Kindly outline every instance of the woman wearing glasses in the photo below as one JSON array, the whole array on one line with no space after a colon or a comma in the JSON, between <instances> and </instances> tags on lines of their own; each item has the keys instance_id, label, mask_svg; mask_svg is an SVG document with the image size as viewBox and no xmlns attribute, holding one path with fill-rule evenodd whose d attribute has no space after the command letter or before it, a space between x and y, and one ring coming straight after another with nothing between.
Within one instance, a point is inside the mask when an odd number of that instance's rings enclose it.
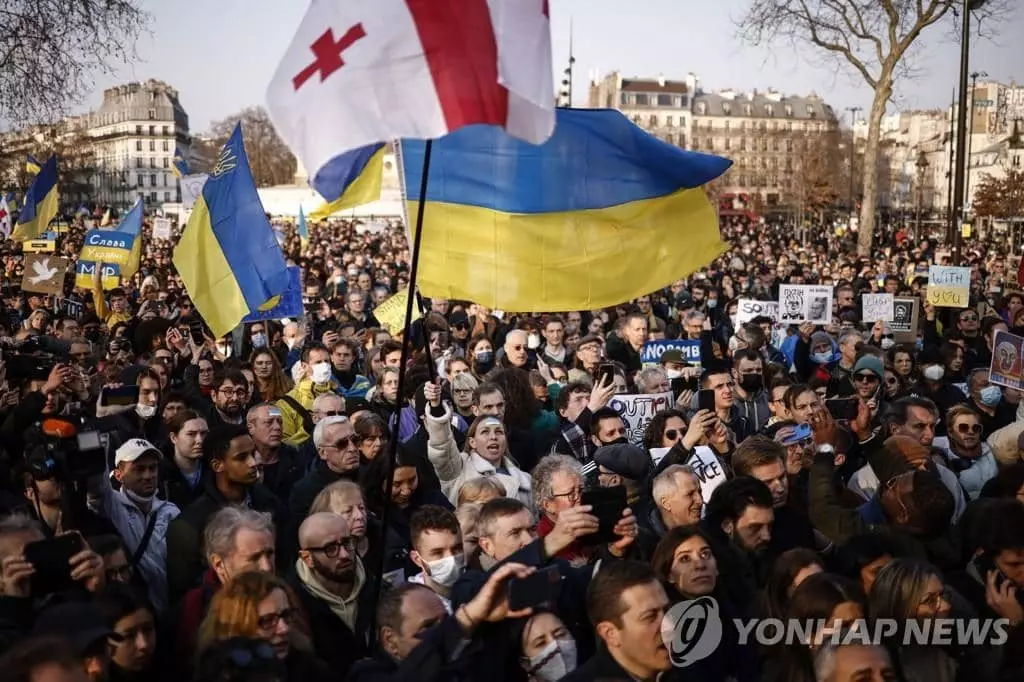
<instances>
[{"instance_id":1,"label":"woman wearing glasses","mask_svg":"<svg viewBox=\"0 0 1024 682\"><path fill-rule=\"evenodd\" d=\"M971 500L978 498L986 482L995 476L998 470L996 458L990 446L982 440L983 430L980 417L974 410L964 405L957 405L946 413L946 423L948 436L936 437L933 442L933 447L943 452L949 467L956 473L960 482Z\"/></svg>"},{"instance_id":2,"label":"woman wearing glasses","mask_svg":"<svg viewBox=\"0 0 1024 682\"><path fill-rule=\"evenodd\" d=\"M198 652L200 659L205 650L221 641L236 637L241 637L264 640L272 649L278 660L283 661L288 669L287 679L316 681L332 679L326 665L312 654L308 639L295 627L297 614L286 583L277 577L263 573L249 572L236 577L220 589L213 599L208 612L199 629Z\"/></svg>"}]
</instances>

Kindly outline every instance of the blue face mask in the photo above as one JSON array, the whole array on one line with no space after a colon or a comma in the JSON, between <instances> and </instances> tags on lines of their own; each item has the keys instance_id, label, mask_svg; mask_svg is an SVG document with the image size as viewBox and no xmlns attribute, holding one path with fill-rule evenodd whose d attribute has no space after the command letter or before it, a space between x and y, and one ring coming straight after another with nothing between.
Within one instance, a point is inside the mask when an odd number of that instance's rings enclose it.
<instances>
[{"instance_id":1,"label":"blue face mask","mask_svg":"<svg viewBox=\"0 0 1024 682\"><path fill-rule=\"evenodd\" d=\"M824 353L815 353L810 356L812 362L816 363L820 365L830 363L832 359L832 353L826 352Z\"/></svg>"},{"instance_id":2,"label":"blue face mask","mask_svg":"<svg viewBox=\"0 0 1024 682\"><path fill-rule=\"evenodd\" d=\"M994 407L998 405L1002 398L1002 393L999 387L989 385L980 391L979 398L982 405L989 407Z\"/></svg>"},{"instance_id":3,"label":"blue face mask","mask_svg":"<svg viewBox=\"0 0 1024 682\"><path fill-rule=\"evenodd\" d=\"M253 334L251 338L253 348L262 348L266 346L267 341L265 335L261 333Z\"/></svg>"},{"instance_id":4,"label":"blue face mask","mask_svg":"<svg viewBox=\"0 0 1024 682\"><path fill-rule=\"evenodd\" d=\"M707 308L710 309L715 309L717 306L717 299L708 299L707 302Z\"/></svg>"}]
</instances>

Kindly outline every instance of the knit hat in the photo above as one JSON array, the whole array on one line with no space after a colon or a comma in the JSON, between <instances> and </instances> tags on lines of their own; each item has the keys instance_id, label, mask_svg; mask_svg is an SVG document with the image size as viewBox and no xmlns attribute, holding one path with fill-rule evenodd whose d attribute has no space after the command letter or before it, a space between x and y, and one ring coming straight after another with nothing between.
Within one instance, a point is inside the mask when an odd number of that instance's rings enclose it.
<instances>
[{"instance_id":1,"label":"knit hat","mask_svg":"<svg viewBox=\"0 0 1024 682\"><path fill-rule=\"evenodd\" d=\"M827 344L831 347L832 343L832 339L830 335L823 331L813 332L811 336L810 345L812 352L815 347L821 344Z\"/></svg>"},{"instance_id":2,"label":"knit hat","mask_svg":"<svg viewBox=\"0 0 1024 682\"><path fill-rule=\"evenodd\" d=\"M855 363L853 374L855 375L862 371L866 370L872 372L881 380L884 376L884 368L881 359L873 355L864 355Z\"/></svg>"}]
</instances>

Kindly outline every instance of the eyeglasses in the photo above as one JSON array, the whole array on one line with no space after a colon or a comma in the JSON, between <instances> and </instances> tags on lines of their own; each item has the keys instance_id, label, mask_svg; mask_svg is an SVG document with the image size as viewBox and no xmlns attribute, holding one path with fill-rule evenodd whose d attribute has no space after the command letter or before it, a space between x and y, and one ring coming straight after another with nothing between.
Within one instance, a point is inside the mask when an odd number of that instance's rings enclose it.
<instances>
[{"instance_id":1,"label":"eyeglasses","mask_svg":"<svg viewBox=\"0 0 1024 682\"><path fill-rule=\"evenodd\" d=\"M965 314L960 317L961 322L962 321L978 321L979 318L976 315L972 314Z\"/></svg>"},{"instance_id":2,"label":"eyeglasses","mask_svg":"<svg viewBox=\"0 0 1024 682\"><path fill-rule=\"evenodd\" d=\"M877 383L879 380L876 374L868 373L866 374L858 374L854 376L854 381L861 383Z\"/></svg>"},{"instance_id":3,"label":"eyeglasses","mask_svg":"<svg viewBox=\"0 0 1024 682\"><path fill-rule=\"evenodd\" d=\"M330 447L336 450L342 451L348 448L348 447L356 442L356 436L347 436L340 439L333 444L323 446L326 447Z\"/></svg>"},{"instance_id":4,"label":"eyeglasses","mask_svg":"<svg viewBox=\"0 0 1024 682\"><path fill-rule=\"evenodd\" d=\"M120 567L114 567L106 570L105 575L108 582L128 582L132 576L132 569L130 565L125 565Z\"/></svg>"},{"instance_id":5,"label":"eyeglasses","mask_svg":"<svg viewBox=\"0 0 1024 682\"><path fill-rule=\"evenodd\" d=\"M351 555L355 551L356 543L356 539L350 536L342 540L329 543L320 547L310 547L305 550L309 552L316 552L324 554L327 558L334 558L338 557L342 548L344 548L347 554Z\"/></svg>"},{"instance_id":6,"label":"eyeglasses","mask_svg":"<svg viewBox=\"0 0 1024 682\"><path fill-rule=\"evenodd\" d=\"M950 604L950 592L947 587L943 587L942 591L925 595L920 602L918 606L926 607L936 611L941 610L943 606Z\"/></svg>"},{"instance_id":7,"label":"eyeglasses","mask_svg":"<svg viewBox=\"0 0 1024 682\"><path fill-rule=\"evenodd\" d=\"M233 395L237 397L244 397L246 394L246 389L242 388L234 389L226 388L222 388L218 391L227 397Z\"/></svg>"},{"instance_id":8,"label":"eyeglasses","mask_svg":"<svg viewBox=\"0 0 1024 682\"><path fill-rule=\"evenodd\" d=\"M572 501L578 500L582 498L582 487L577 487L569 491L562 493L553 493L551 497L556 498L564 497Z\"/></svg>"},{"instance_id":9,"label":"eyeglasses","mask_svg":"<svg viewBox=\"0 0 1024 682\"><path fill-rule=\"evenodd\" d=\"M321 415L322 417L326 417L345 416L344 412L336 410L330 410L328 411L317 411L317 414Z\"/></svg>"},{"instance_id":10,"label":"eyeglasses","mask_svg":"<svg viewBox=\"0 0 1024 682\"><path fill-rule=\"evenodd\" d=\"M682 430L672 429L667 429L664 433L664 438L668 440L674 441L681 437L686 433Z\"/></svg>"},{"instance_id":11,"label":"eyeglasses","mask_svg":"<svg viewBox=\"0 0 1024 682\"><path fill-rule=\"evenodd\" d=\"M275 613L266 614L258 617L257 622L257 626L264 631L270 631L277 627L278 623L283 622L290 625L295 616L295 611L291 608L287 608L283 610Z\"/></svg>"},{"instance_id":12,"label":"eyeglasses","mask_svg":"<svg viewBox=\"0 0 1024 682\"><path fill-rule=\"evenodd\" d=\"M467 324L462 323L458 323L454 325L453 324L453 329L456 330L461 331L465 331L469 328Z\"/></svg>"},{"instance_id":13,"label":"eyeglasses","mask_svg":"<svg viewBox=\"0 0 1024 682\"><path fill-rule=\"evenodd\" d=\"M982 430L982 425L975 423L973 424L959 423L955 426L958 433L965 434L979 434Z\"/></svg>"}]
</instances>

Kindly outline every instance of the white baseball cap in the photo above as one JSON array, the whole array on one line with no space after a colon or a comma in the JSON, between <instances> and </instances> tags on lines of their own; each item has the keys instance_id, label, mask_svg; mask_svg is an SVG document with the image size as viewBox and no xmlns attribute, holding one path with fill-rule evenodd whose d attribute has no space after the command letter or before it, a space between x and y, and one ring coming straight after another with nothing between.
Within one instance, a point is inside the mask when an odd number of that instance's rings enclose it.
<instances>
[{"instance_id":1,"label":"white baseball cap","mask_svg":"<svg viewBox=\"0 0 1024 682\"><path fill-rule=\"evenodd\" d=\"M142 439L131 439L118 448L115 455L115 467L123 462L134 462L142 456L146 454L153 454L160 458L162 454L156 447L146 440Z\"/></svg>"}]
</instances>

